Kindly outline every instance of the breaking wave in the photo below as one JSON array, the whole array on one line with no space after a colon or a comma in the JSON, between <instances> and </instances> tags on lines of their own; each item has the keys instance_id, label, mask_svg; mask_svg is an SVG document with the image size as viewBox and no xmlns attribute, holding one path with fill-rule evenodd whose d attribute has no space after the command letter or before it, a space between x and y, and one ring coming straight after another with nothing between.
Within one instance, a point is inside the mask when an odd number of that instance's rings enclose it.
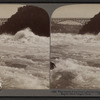
<instances>
[{"instance_id":1,"label":"breaking wave","mask_svg":"<svg viewBox=\"0 0 100 100\"><path fill-rule=\"evenodd\" d=\"M42 84L41 80L37 77L33 76L32 73L26 71L26 70L22 68L18 69L20 68L15 68L4 66L0 66L0 71L1 69L0 76L0 81L2 84L2 86L5 90L6 88L11 89L47 89L46 85L47 85L46 79L45 81L44 79Z\"/></svg>"},{"instance_id":2,"label":"breaking wave","mask_svg":"<svg viewBox=\"0 0 100 100\"><path fill-rule=\"evenodd\" d=\"M52 72L51 70L51 88L64 89L64 88L69 89L100 89L100 33L97 34L99 35L94 35L88 34L88 33L84 35L79 34L75 34L67 33L69 34L56 33L52 33L51 36L51 60L55 63L56 67Z\"/></svg>"},{"instance_id":3,"label":"breaking wave","mask_svg":"<svg viewBox=\"0 0 100 100\"><path fill-rule=\"evenodd\" d=\"M20 31L19 31L14 35L9 35L6 33L0 35L0 71L1 69L0 76L0 81L2 84L2 88L5 89L48 89L49 87L49 37L45 37L36 35L28 28L25 29Z\"/></svg>"},{"instance_id":4,"label":"breaking wave","mask_svg":"<svg viewBox=\"0 0 100 100\"><path fill-rule=\"evenodd\" d=\"M86 62L79 61L74 59L69 58L65 60L61 59L59 59L58 63L56 63L57 68L54 69L52 73L51 71L52 78L51 76L51 87L54 88L58 88L62 89L60 88L75 89L73 88L78 89L93 89L93 88L95 89L100 88L100 68L88 66L86 63Z\"/></svg>"},{"instance_id":5,"label":"breaking wave","mask_svg":"<svg viewBox=\"0 0 100 100\"><path fill-rule=\"evenodd\" d=\"M27 28L25 29L24 29L20 31L18 31L15 35L11 36L13 35L9 35L6 33L2 33L4 34L0 35L0 41L9 42L10 42L14 43L12 42L17 43L15 42L19 43L23 43L30 44L28 43L33 44L33 43L37 45L39 44L40 45L46 43L44 44L49 44L48 37L39 36L34 34L30 29L31 28Z\"/></svg>"},{"instance_id":6,"label":"breaking wave","mask_svg":"<svg viewBox=\"0 0 100 100\"><path fill-rule=\"evenodd\" d=\"M52 38L51 39L52 43L51 41L52 45L57 45L57 44L61 45L59 44L63 45L61 44L66 45L66 43L74 44L81 43L93 43L98 42L96 43L100 42L100 33L97 34L99 35L92 35L89 33L88 33L84 35L78 34L74 34L68 33L67 34L65 33L66 34L62 33L64 34L60 33L55 34L57 33L52 33L51 36Z\"/></svg>"}]
</instances>

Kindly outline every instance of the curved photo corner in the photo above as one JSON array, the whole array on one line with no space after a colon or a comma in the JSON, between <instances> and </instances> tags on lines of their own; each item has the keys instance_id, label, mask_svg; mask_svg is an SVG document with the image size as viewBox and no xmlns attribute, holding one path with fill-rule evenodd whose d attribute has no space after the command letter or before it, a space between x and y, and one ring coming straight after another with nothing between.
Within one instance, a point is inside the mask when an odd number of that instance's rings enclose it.
<instances>
[{"instance_id":1,"label":"curved photo corner","mask_svg":"<svg viewBox=\"0 0 100 100\"><path fill-rule=\"evenodd\" d=\"M0 88L5 89L49 89L49 46L50 28L50 24L49 17L46 11L39 7L32 5L11 4L0 4L0 71L1 69L0 76Z\"/></svg>"},{"instance_id":2,"label":"curved photo corner","mask_svg":"<svg viewBox=\"0 0 100 100\"><path fill-rule=\"evenodd\" d=\"M53 89L100 89L100 51L100 27L99 29L100 23L100 4L75 4L71 5L67 5L57 8L53 13L51 17L51 66L52 68L50 72L50 88Z\"/></svg>"}]
</instances>

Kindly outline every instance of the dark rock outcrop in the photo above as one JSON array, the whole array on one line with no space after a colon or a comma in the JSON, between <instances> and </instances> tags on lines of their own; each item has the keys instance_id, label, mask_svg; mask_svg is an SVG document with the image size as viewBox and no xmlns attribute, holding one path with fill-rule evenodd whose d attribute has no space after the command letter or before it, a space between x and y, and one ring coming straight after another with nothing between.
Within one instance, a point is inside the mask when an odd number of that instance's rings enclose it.
<instances>
[{"instance_id":1,"label":"dark rock outcrop","mask_svg":"<svg viewBox=\"0 0 100 100\"><path fill-rule=\"evenodd\" d=\"M52 69L56 68L56 65L52 62L50 62L50 70L54 70Z\"/></svg>"},{"instance_id":2,"label":"dark rock outcrop","mask_svg":"<svg viewBox=\"0 0 100 100\"><path fill-rule=\"evenodd\" d=\"M95 34L95 35L99 33L100 31L100 13L99 13L96 15L92 18L91 18L89 22L87 23L80 29L79 34L83 34L88 33Z\"/></svg>"},{"instance_id":3,"label":"dark rock outcrop","mask_svg":"<svg viewBox=\"0 0 100 100\"><path fill-rule=\"evenodd\" d=\"M7 22L5 22L2 26L1 24L0 30L0 34L5 33L11 34L13 35L18 31L26 28L29 27L32 31L33 32L37 35L41 36L45 36L49 37L50 35L50 29L49 25L50 25L49 17L46 11L38 7L33 6L29 5L26 6L24 6L17 9L19 10L15 13L17 14L12 15L11 18L8 19Z\"/></svg>"}]
</instances>

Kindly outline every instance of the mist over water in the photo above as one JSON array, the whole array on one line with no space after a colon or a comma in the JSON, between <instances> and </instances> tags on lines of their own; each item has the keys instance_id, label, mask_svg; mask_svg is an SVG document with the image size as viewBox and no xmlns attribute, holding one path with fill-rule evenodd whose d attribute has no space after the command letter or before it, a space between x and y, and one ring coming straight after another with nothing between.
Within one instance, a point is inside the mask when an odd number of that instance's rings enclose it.
<instances>
[{"instance_id":1,"label":"mist over water","mask_svg":"<svg viewBox=\"0 0 100 100\"><path fill-rule=\"evenodd\" d=\"M68 34L56 33L52 33L51 36L51 61L52 61L56 64L56 68L52 71L51 72L51 88L68 89L99 89L100 87L100 33L97 35L92 35L88 33L84 35L77 34L73 34L69 33Z\"/></svg>"},{"instance_id":2,"label":"mist over water","mask_svg":"<svg viewBox=\"0 0 100 100\"><path fill-rule=\"evenodd\" d=\"M36 35L28 28L23 30L22 30L18 32L14 35L9 35L6 33L0 35L0 71L1 69L0 76L0 81L2 84L2 88L7 89L48 89L49 85L49 37L45 37Z\"/></svg>"}]
</instances>

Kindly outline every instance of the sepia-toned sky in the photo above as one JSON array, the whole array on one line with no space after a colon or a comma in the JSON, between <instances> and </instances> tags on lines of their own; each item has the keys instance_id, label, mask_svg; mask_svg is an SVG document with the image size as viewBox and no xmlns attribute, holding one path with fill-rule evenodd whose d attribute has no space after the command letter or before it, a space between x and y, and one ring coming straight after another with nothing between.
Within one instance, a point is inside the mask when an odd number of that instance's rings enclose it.
<instances>
[{"instance_id":1,"label":"sepia-toned sky","mask_svg":"<svg viewBox=\"0 0 100 100\"><path fill-rule=\"evenodd\" d=\"M11 17L11 15L15 14L19 6L20 7L24 6L25 5L17 4L0 4L0 18L7 18Z\"/></svg>"},{"instance_id":2,"label":"sepia-toned sky","mask_svg":"<svg viewBox=\"0 0 100 100\"><path fill-rule=\"evenodd\" d=\"M52 15L52 18L91 18L96 14L100 12L100 4L70 4L72 5L68 5L60 7L55 10Z\"/></svg>"}]
</instances>

